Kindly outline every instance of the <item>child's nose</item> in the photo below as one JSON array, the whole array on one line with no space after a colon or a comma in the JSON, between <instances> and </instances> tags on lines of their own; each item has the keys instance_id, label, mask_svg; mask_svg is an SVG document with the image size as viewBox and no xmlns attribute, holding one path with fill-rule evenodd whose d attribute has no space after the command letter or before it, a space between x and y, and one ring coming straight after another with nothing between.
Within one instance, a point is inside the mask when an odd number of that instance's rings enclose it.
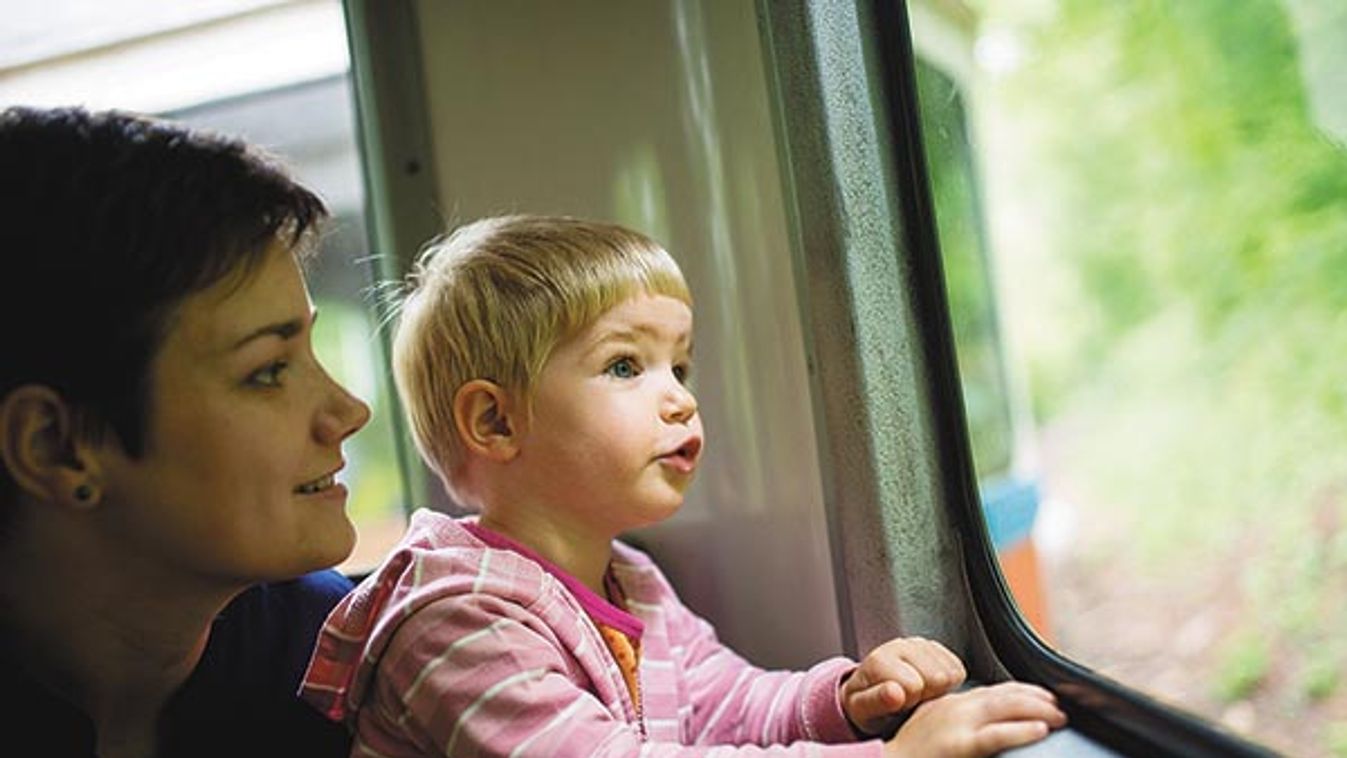
<instances>
[{"instance_id":1,"label":"child's nose","mask_svg":"<svg viewBox=\"0 0 1347 758\"><path fill-rule=\"evenodd\" d=\"M698 407L697 401L694 394L681 382L675 381L665 395L663 413L665 419L672 423L684 423L696 415Z\"/></svg>"}]
</instances>

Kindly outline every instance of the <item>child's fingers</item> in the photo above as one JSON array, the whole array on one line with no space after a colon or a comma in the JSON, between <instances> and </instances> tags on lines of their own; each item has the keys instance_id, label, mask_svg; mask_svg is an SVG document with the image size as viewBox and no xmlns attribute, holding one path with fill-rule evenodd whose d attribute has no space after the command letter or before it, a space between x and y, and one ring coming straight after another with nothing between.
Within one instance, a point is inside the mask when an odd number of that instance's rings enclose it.
<instances>
[{"instance_id":1,"label":"child's fingers","mask_svg":"<svg viewBox=\"0 0 1347 758\"><path fill-rule=\"evenodd\" d=\"M965 681L967 674L966 669L961 659L951 651L941 645L940 650L946 666L952 680L952 687L956 687L960 685Z\"/></svg>"},{"instance_id":2,"label":"child's fingers","mask_svg":"<svg viewBox=\"0 0 1347 758\"><path fill-rule=\"evenodd\" d=\"M948 692L959 685L966 675L961 661L942 645L933 641L915 637L894 640L878 648L867 658L868 673L867 680L874 682L888 680L897 681L905 689L910 704Z\"/></svg>"},{"instance_id":3,"label":"child's fingers","mask_svg":"<svg viewBox=\"0 0 1347 758\"><path fill-rule=\"evenodd\" d=\"M914 655L920 655L925 663L933 669L942 670L951 675L955 675L961 680L965 673L963 663L955 654L942 644L937 641L919 637L907 638L912 644L912 651Z\"/></svg>"},{"instance_id":4,"label":"child's fingers","mask_svg":"<svg viewBox=\"0 0 1347 758\"><path fill-rule=\"evenodd\" d=\"M887 681L854 693L850 699L848 711L853 722L867 731L874 731L874 724L907 707L911 700L904 688L892 681Z\"/></svg>"},{"instance_id":5,"label":"child's fingers","mask_svg":"<svg viewBox=\"0 0 1347 758\"><path fill-rule=\"evenodd\" d=\"M904 704L908 706L914 705L920 700L927 685L926 679L919 667L902 658L884 658L873 660L865 676L866 683L870 685L867 690L886 683L894 684L902 692Z\"/></svg>"},{"instance_id":6,"label":"child's fingers","mask_svg":"<svg viewBox=\"0 0 1347 758\"><path fill-rule=\"evenodd\" d=\"M941 694L961 684L966 674L962 662L947 648L938 642L922 638L912 638L913 643L907 650L910 659L919 669L931 689L935 690L934 694Z\"/></svg>"},{"instance_id":7,"label":"child's fingers","mask_svg":"<svg viewBox=\"0 0 1347 758\"><path fill-rule=\"evenodd\" d=\"M884 747L885 755L893 758L919 756L923 758L980 758L1043 739L1052 729L1066 724L1066 716L1057 706L1053 693L1035 685L1013 682L979 687L927 701L918 707L910 718Z\"/></svg>"},{"instance_id":8,"label":"child's fingers","mask_svg":"<svg viewBox=\"0 0 1347 758\"><path fill-rule=\"evenodd\" d=\"M1050 726L1045 721L1030 720L999 722L985 725L973 735L972 753L982 755L995 754L1013 748L1033 743L1046 737L1050 730Z\"/></svg>"},{"instance_id":9,"label":"child's fingers","mask_svg":"<svg viewBox=\"0 0 1347 758\"><path fill-rule=\"evenodd\" d=\"M962 662L941 643L918 637L893 639L872 650L843 686L843 706L852 723L867 733L881 732L885 722L894 715L952 691L962 683L966 675Z\"/></svg>"},{"instance_id":10,"label":"child's fingers","mask_svg":"<svg viewBox=\"0 0 1347 758\"><path fill-rule=\"evenodd\" d=\"M912 660L922 674L932 692L928 696L940 695L956 687L964 681L966 674L962 661L943 645L935 641L917 638L916 643L911 650Z\"/></svg>"},{"instance_id":11,"label":"child's fingers","mask_svg":"<svg viewBox=\"0 0 1347 758\"><path fill-rule=\"evenodd\" d=\"M1006 682L974 690L968 693L980 698L983 723L987 724L1023 721L1040 721L1051 727L1059 727L1066 723L1066 716L1057 706L1055 696L1044 688L1022 682Z\"/></svg>"}]
</instances>

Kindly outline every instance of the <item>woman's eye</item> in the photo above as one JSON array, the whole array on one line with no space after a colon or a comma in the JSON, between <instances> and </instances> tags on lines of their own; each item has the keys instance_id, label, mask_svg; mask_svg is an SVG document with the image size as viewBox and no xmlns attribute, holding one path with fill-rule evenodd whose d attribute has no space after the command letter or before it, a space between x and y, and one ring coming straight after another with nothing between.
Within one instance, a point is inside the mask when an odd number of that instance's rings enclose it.
<instances>
[{"instance_id":1,"label":"woman's eye","mask_svg":"<svg viewBox=\"0 0 1347 758\"><path fill-rule=\"evenodd\" d=\"M264 387L281 387L281 376L288 366L286 361L276 361L250 374L246 382L250 385Z\"/></svg>"},{"instance_id":2,"label":"woman's eye","mask_svg":"<svg viewBox=\"0 0 1347 758\"><path fill-rule=\"evenodd\" d=\"M616 378L624 379L633 378L639 374L639 370L634 360L625 356L616 360L607 366L606 373Z\"/></svg>"}]
</instances>

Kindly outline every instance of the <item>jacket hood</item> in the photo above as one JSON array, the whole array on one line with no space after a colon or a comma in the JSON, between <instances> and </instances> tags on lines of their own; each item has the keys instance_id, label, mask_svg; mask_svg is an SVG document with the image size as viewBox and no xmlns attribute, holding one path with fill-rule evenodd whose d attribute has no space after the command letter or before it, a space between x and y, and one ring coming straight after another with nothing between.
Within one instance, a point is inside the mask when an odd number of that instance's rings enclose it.
<instances>
[{"instance_id":1,"label":"jacket hood","mask_svg":"<svg viewBox=\"0 0 1347 758\"><path fill-rule=\"evenodd\" d=\"M471 593L480 589L475 586L483 552L491 550L450 516L421 508L412 514L406 534L382 564L337 605L324 623L304 681L301 696L330 719L340 721L352 718L364 700L379 661L402 622L425 605L446 597ZM528 606L537 599L537 589L545 580L540 579L510 587L492 587L497 596ZM517 563L510 569L517 574L545 573L537 564L511 552L493 551L491 561Z\"/></svg>"}]
</instances>

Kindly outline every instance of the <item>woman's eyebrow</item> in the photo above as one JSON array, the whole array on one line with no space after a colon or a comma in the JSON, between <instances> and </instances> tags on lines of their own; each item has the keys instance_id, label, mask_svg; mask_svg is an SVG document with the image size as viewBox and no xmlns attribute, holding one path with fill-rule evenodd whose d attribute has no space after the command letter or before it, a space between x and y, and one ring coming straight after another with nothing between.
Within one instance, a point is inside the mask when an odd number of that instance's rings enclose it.
<instances>
[{"instance_id":1,"label":"woman's eyebrow","mask_svg":"<svg viewBox=\"0 0 1347 758\"><path fill-rule=\"evenodd\" d=\"M237 350L253 340L268 336L275 336L284 340L292 338L302 332L307 325L311 325L318 318L316 309L309 314L308 320L301 318L295 318L284 321L271 323L258 328L249 333L232 345L231 350Z\"/></svg>"}]
</instances>

